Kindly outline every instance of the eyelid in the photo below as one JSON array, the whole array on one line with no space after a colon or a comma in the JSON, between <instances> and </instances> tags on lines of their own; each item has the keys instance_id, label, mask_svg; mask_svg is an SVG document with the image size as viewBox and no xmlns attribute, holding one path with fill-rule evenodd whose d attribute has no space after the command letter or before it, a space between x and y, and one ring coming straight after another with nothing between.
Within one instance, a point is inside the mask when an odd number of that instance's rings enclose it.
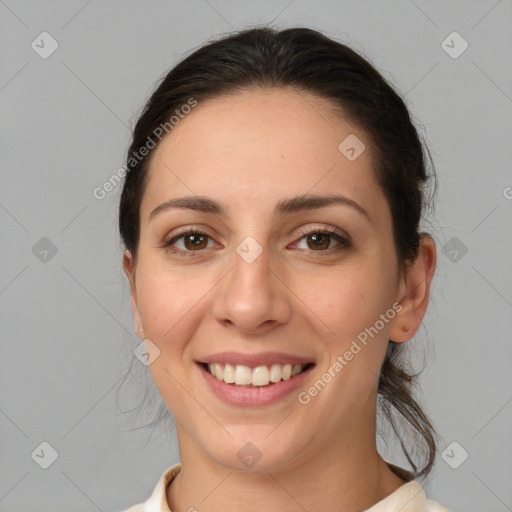
<instances>
[{"instance_id":1,"label":"eyelid","mask_svg":"<svg viewBox=\"0 0 512 512\"><path fill-rule=\"evenodd\" d=\"M309 227L303 226L299 228L298 235L302 237L312 234L317 233L321 233L323 232L329 234L336 235L348 241L350 241L349 235L343 231L335 227L325 224L318 226Z\"/></svg>"},{"instance_id":2,"label":"eyelid","mask_svg":"<svg viewBox=\"0 0 512 512\"><path fill-rule=\"evenodd\" d=\"M330 254L341 248L348 249L352 247L352 242L350 236L337 228L328 225L324 225L321 227L310 227L308 228L304 227L299 228L298 238L293 243L293 247L306 237L315 234L326 234L338 240L338 245L326 250L309 250L310 253L318 253L318 256Z\"/></svg>"},{"instance_id":3,"label":"eyelid","mask_svg":"<svg viewBox=\"0 0 512 512\"><path fill-rule=\"evenodd\" d=\"M201 227L193 226L185 226L177 229L179 230L171 235L167 235L162 242L161 247L166 248L170 247L170 244L181 238L186 235L192 234L196 234L201 235L208 237L212 241L214 240L213 236L209 235L206 229ZM201 252L199 251L185 251L188 252Z\"/></svg>"},{"instance_id":4,"label":"eyelid","mask_svg":"<svg viewBox=\"0 0 512 512\"><path fill-rule=\"evenodd\" d=\"M174 237L190 233L191 232L196 232L202 234L207 234L212 230L205 225L201 224L189 224L191 225L186 225L178 227L172 230L172 237L169 232L164 239L169 240Z\"/></svg>"},{"instance_id":5,"label":"eyelid","mask_svg":"<svg viewBox=\"0 0 512 512\"><path fill-rule=\"evenodd\" d=\"M299 243L303 239L308 236L315 234L326 234L338 239L338 245L332 248L324 250L305 250L311 253L316 253L320 256L323 254L327 255L341 248L348 249L352 246L352 242L349 236L344 232L334 227L325 224L318 227L307 227L303 226L299 228L298 233L296 233L294 242L292 242L292 247ZM185 226L182 228L178 228L178 232L166 237L163 241L161 247L175 253L192 256L198 253L204 252L204 249L194 251L188 250L186 251L173 247L173 243L185 236L191 234L196 234L205 236L216 243L213 237L208 234L206 229L199 228L196 226Z\"/></svg>"}]
</instances>

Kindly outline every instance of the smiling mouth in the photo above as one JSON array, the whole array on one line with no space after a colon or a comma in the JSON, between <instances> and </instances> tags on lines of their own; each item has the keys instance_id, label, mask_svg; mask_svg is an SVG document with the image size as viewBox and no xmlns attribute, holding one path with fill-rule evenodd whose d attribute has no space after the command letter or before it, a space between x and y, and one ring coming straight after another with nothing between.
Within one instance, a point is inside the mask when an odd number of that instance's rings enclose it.
<instances>
[{"instance_id":1,"label":"smiling mouth","mask_svg":"<svg viewBox=\"0 0 512 512\"><path fill-rule=\"evenodd\" d=\"M200 363L203 367L208 372L218 380L231 385L245 388L270 386L279 382L289 380L311 369L315 363L299 364L276 364L251 367L244 365L238 365L214 363Z\"/></svg>"}]
</instances>

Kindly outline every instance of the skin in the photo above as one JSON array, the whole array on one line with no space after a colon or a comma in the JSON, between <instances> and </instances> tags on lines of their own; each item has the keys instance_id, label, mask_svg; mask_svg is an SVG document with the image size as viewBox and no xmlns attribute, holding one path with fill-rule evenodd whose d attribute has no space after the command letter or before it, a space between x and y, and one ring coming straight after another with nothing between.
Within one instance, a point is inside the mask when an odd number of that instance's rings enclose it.
<instances>
[{"instance_id":1,"label":"skin","mask_svg":"<svg viewBox=\"0 0 512 512\"><path fill-rule=\"evenodd\" d=\"M140 241L135 261L129 251L125 251L123 265L130 282L135 328L141 339L150 339L161 352L149 368L158 390L176 420L182 470L166 491L170 510L246 511L363 510L383 499L406 482L392 472L376 450L375 420L378 377L389 339L402 343L412 339L425 315L436 258L435 241L423 236L418 257L401 276L392 236L392 221L389 206L372 172L371 145L363 131L333 112L329 102L292 89L250 89L199 103L158 146L152 156L147 186L142 200ZM295 393L273 405L243 408L223 403L210 391L195 361L213 353L229 350L252 354L273 350L309 358L316 365L299 391L307 390L350 345L356 337L396 303L403 308L307 405L300 404ZM368 212L369 219L350 206L335 205L273 217L274 205L281 200L304 194L340 194L356 202ZM225 205L225 216L177 207L150 218L149 213L163 202L186 195L208 196ZM208 235L198 251L186 236L176 241L175 247L195 254L180 256L161 246L181 228L196 228ZM353 246L336 251L339 241L328 237L319 250L298 228L314 231L327 226L350 238ZM349 161L337 147L350 134L355 134L367 147L355 161ZM241 258L235 248L249 235L264 249L252 264ZM249 440L263 454L257 464L248 470L236 455Z\"/></svg>"}]
</instances>

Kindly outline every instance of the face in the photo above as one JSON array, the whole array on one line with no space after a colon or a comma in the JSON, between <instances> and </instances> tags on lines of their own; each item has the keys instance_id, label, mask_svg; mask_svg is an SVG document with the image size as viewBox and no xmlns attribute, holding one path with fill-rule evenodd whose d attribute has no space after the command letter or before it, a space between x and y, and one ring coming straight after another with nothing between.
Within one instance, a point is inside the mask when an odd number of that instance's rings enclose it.
<instances>
[{"instance_id":1,"label":"face","mask_svg":"<svg viewBox=\"0 0 512 512\"><path fill-rule=\"evenodd\" d=\"M404 296L405 285L398 271L389 206L373 175L370 142L360 128L332 112L329 103L290 89L253 89L199 103L173 130L154 151L140 211L141 229L136 264L127 252L123 265L130 279L136 330L157 356L148 368L162 397L176 420L181 453L185 449L208 461L241 470L275 471L311 460L319 454L339 454L372 426L379 374L389 340L401 317L395 304ZM354 135L366 145L357 158L341 142ZM337 202L324 200L338 195ZM189 197L178 204L168 202Z\"/></svg>"}]
</instances>

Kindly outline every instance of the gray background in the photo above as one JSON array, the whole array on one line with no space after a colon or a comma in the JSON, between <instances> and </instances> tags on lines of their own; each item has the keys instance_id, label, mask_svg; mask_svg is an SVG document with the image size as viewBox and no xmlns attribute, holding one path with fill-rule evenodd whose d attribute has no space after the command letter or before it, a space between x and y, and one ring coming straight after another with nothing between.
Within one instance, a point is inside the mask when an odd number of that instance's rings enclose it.
<instances>
[{"instance_id":1,"label":"gray background","mask_svg":"<svg viewBox=\"0 0 512 512\"><path fill-rule=\"evenodd\" d=\"M137 405L144 396L148 370L132 354L139 341L134 333L127 284L122 273L116 214L119 186L101 201L92 195L121 165L129 142L131 117L140 109L156 81L183 56L213 36L251 25L270 22L279 27L303 25L326 32L365 54L405 97L414 117L421 122L436 165L440 183L436 209L428 226L438 244L438 268L424 325L412 343L429 360L422 376L423 400L443 439L439 452L456 441L439 459L431 477L424 482L428 495L454 511L512 511L512 372L511 216L512 212L512 3L508 1L378 1L278 0L254 2L228 0L190 1L0 1L1 73L0 77L1 145L0 229L2 234L0 276L0 511L117 511L146 499L163 471L180 459L171 426L130 431L130 427L152 419L160 403L154 393L146 398L147 410L131 424L120 410ZM470 44L465 52L453 59L441 44L455 30ZM30 45L34 41L45 51L51 48L49 38L40 43L43 30L59 43L56 52L43 59ZM59 456L46 470L40 466L51 462L52 448L40 444L47 441ZM382 447L395 462L403 461L389 446ZM462 40L447 40L453 51L461 50ZM132 363L132 378L122 381Z\"/></svg>"}]
</instances>

